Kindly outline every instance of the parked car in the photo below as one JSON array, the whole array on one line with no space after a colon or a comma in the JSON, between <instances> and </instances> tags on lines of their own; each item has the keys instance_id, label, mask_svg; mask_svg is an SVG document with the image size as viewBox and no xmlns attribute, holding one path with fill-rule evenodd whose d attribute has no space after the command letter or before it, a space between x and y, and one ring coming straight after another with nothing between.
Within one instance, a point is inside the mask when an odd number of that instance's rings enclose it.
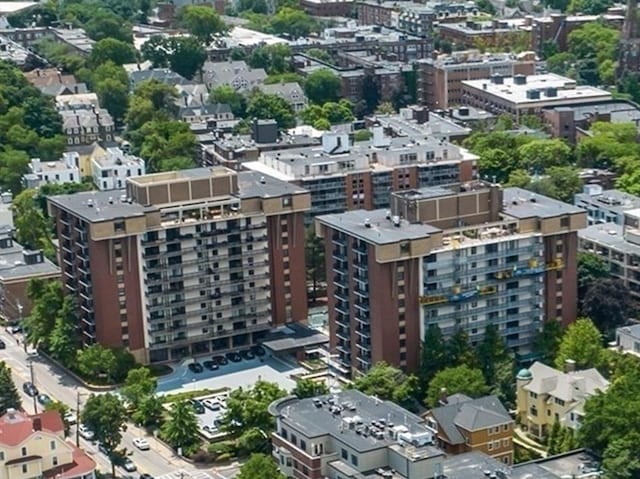
<instances>
[{"instance_id":1,"label":"parked car","mask_svg":"<svg viewBox=\"0 0 640 479\"><path fill-rule=\"evenodd\" d=\"M140 474L139 479L155 479L150 474L144 473L142 474Z\"/></svg>"},{"instance_id":2,"label":"parked car","mask_svg":"<svg viewBox=\"0 0 640 479\"><path fill-rule=\"evenodd\" d=\"M191 372L196 373L202 373L204 369L203 370L203 366L199 363L195 362L188 364L188 368Z\"/></svg>"},{"instance_id":3,"label":"parked car","mask_svg":"<svg viewBox=\"0 0 640 479\"><path fill-rule=\"evenodd\" d=\"M224 356L214 356L212 359L214 362L220 366L223 366L228 364L228 359Z\"/></svg>"},{"instance_id":4,"label":"parked car","mask_svg":"<svg viewBox=\"0 0 640 479\"><path fill-rule=\"evenodd\" d=\"M245 359L250 360L255 358L255 354L250 350L244 350L239 354Z\"/></svg>"},{"instance_id":5,"label":"parked car","mask_svg":"<svg viewBox=\"0 0 640 479\"><path fill-rule=\"evenodd\" d=\"M226 357L229 361L234 362L240 362L242 361L242 357L236 352L231 352L226 354Z\"/></svg>"},{"instance_id":6,"label":"parked car","mask_svg":"<svg viewBox=\"0 0 640 479\"><path fill-rule=\"evenodd\" d=\"M196 414L204 414L205 412L205 408L201 401L194 399L190 401L192 405Z\"/></svg>"},{"instance_id":7,"label":"parked car","mask_svg":"<svg viewBox=\"0 0 640 479\"><path fill-rule=\"evenodd\" d=\"M86 425L82 424L81 423L78 427L78 431L79 435L85 439L90 441L93 440L95 435L93 431L89 429Z\"/></svg>"},{"instance_id":8,"label":"parked car","mask_svg":"<svg viewBox=\"0 0 640 479\"><path fill-rule=\"evenodd\" d=\"M27 382L23 384L23 390L28 396L33 397L38 396L38 390L34 384L30 382Z\"/></svg>"},{"instance_id":9,"label":"parked car","mask_svg":"<svg viewBox=\"0 0 640 479\"><path fill-rule=\"evenodd\" d=\"M203 430L211 434L215 434L219 432L217 427L214 425L205 425L204 427L203 425Z\"/></svg>"},{"instance_id":10,"label":"parked car","mask_svg":"<svg viewBox=\"0 0 640 479\"><path fill-rule=\"evenodd\" d=\"M6 328L7 330L10 334L14 334L21 333L22 331L22 327L18 325L11 325Z\"/></svg>"},{"instance_id":11,"label":"parked car","mask_svg":"<svg viewBox=\"0 0 640 479\"><path fill-rule=\"evenodd\" d=\"M127 458L124 460L123 467L127 472L133 472L137 470L137 466L133 462L131 459Z\"/></svg>"},{"instance_id":12,"label":"parked car","mask_svg":"<svg viewBox=\"0 0 640 479\"><path fill-rule=\"evenodd\" d=\"M6 349L6 343L0 339L0 349Z\"/></svg>"},{"instance_id":13,"label":"parked car","mask_svg":"<svg viewBox=\"0 0 640 479\"><path fill-rule=\"evenodd\" d=\"M77 423L77 418L75 414L73 412L69 411L64 416L64 421L69 425L73 425Z\"/></svg>"},{"instance_id":14,"label":"parked car","mask_svg":"<svg viewBox=\"0 0 640 479\"><path fill-rule=\"evenodd\" d=\"M37 399L38 403L44 406L45 406L51 403L52 401L52 399L46 394L39 394L37 397Z\"/></svg>"},{"instance_id":15,"label":"parked car","mask_svg":"<svg viewBox=\"0 0 640 479\"><path fill-rule=\"evenodd\" d=\"M263 346L259 345L257 345L252 347L252 350L255 355L259 357L264 356L266 353L266 351Z\"/></svg>"},{"instance_id":16,"label":"parked car","mask_svg":"<svg viewBox=\"0 0 640 479\"><path fill-rule=\"evenodd\" d=\"M220 404L216 398L210 398L202 401L205 406L209 409L213 411L218 411L222 408Z\"/></svg>"},{"instance_id":17,"label":"parked car","mask_svg":"<svg viewBox=\"0 0 640 479\"><path fill-rule=\"evenodd\" d=\"M146 451L150 449L150 445L148 441L144 438L134 438L133 443L138 449L142 451Z\"/></svg>"},{"instance_id":18,"label":"parked car","mask_svg":"<svg viewBox=\"0 0 640 479\"><path fill-rule=\"evenodd\" d=\"M219 369L219 365L213 361L212 360L208 360L203 362L203 366L207 369L212 371L217 370Z\"/></svg>"}]
</instances>

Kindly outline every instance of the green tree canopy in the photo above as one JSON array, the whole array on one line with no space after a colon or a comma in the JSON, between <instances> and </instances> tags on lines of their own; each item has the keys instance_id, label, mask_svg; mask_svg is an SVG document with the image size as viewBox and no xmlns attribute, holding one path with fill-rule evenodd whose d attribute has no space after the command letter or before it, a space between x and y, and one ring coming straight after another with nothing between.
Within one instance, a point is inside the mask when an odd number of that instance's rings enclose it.
<instances>
[{"instance_id":1,"label":"green tree canopy","mask_svg":"<svg viewBox=\"0 0 640 479\"><path fill-rule=\"evenodd\" d=\"M0 361L0 415L4 415L8 409L12 408L17 410L21 409L21 399L18 391L12 378L11 371L5 361Z\"/></svg>"},{"instance_id":2,"label":"green tree canopy","mask_svg":"<svg viewBox=\"0 0 640 479\"><path fill-rule=\"evenodd\" d=\"M254 428L259 429L267 433L272 430L274 423L274 419L268 411L268 406L275 400L286 396L287 392L279 388L277 384L260 380L250 389L239 388L232 391L227 400L227 410L222 419L223 426L227 431L238 433Z\"/></svg>"},{"instance_id":3,"label":"green tree canopy","mask_svg":"<svg viewBox=\"0 0 640 479\"><path fill-rule=\"evenodd\" d=\"M189 5L182 8L179 12L179 22L193 35L202 43L206 43L211 41L214 34L222 32L226 30L226 26L214 9L208 6L194 5Z\"/></svg>"},{"instance_id":4,"label":"green tree canopy","mask_svg":"<svg viewBox=\"0 0 640 479\"><path fill-rule=\"evenodd\" d=\"M24 320L24 325L28 343L34 346L41 346L47 351L49 347L49 342L52 338L52 334L56 326L57 317L59 316L63 321L72 320L66 316L70 313L68 303L65 312L61 311L63 306L63 288L62 283L55 281L49 281L35 278L29 281L27 289L27 295L33 304L31 312ZM62 312L65 317L60 316Z\"/></svg>"},{"instance_id":5,"label":"green tree canopy","mask_svg":"<svg viewBox=\"0 0 640 479\"><path fill-rule=\"evenodd\" d=\"M270 75L288 73L291 69L289 63L290 58L292 54L291 48L285 44L275 44L258 47L253 50L247 59L247 63L253 68L264 68Z\"/></svg>"},{"instance_id":6,"label":"green tree canopy","mask_svg":"<svg viewBox=\"0 0 640 479\"><path fill-rule=\"evenodd\" d=\"M578 255L578 267L577 271L578 291L578 295L581 301L582 300L588 288L596 282L609 276L609 267L602 257L594 253L580 252Z\"/></svg>"},{"instance_id":7,"label":"green tree canopy","mask_svg":"<svg viewBox=\"0 0 640 479\"><path fill-rule=\"evenodd\" d=\"M603 347L602 342L602 335L592 321L587 318L581 318L569 326L564 334L559 347L557 356L555 360L555 365L557 369L563 370L567 360L571 360L575 361L576 369L580 370L595 367L601 365Z\"/></svg>"},{"instance_id":8,"label":"green tree canopy","mask_svg":"<svg viewBox=\"0 0 640 479\"><path fill-rule=\"evenodd\" d=\"M113 350L98 344L95 344L84 348L78 351L75 366L80 373L86 378L101 378L111 382L114 379L117 360Z\"/></svg>"},{"instance_id":9,"label":"green tree canopy","mask_svg":"<svg viewBox=\"0 0 640 479\"><path fill-rule=\"evenodd\" d=\"M470 397L475 398L480 397L488 393L489 389L485 383L481 369L471 368L465 365L447 368L442 370L435 375L429 385L425 401L426 406L437 407L440 398L443 393L450 395L458 393L464 394Z\"/></svg>"},{"instance_id":10,"label":"green tree canopy","mask_svg":"<svg viewBox=\"0 0 640 479\"><path fill-rule=\"evenodd\" d=\"M561 322L556 320L548 320L544 322L542 329L535 338L534 343L534 349L541 355L540 360L548 365L552 365L555 363L555 359L558 353L564 332Z\"/></svg>"},{"instance_id":11,"label":"green tree canopy","mask_svg":"<svg viewBox=\"0 0 640 479\"><path fill-rule=\"evenodd\" d=\"M296 381L296 386L291 393L301 399L327 394L329 393L329 389L325 382L312 380L314 379L301 378Z\"/></svg>"},{"instance_id":12,"label":"green tree canopy","mask_svg":"<svg viewBox=\"0 0 640 479\"><path fill-rule=\"evenodd\" d=\"M96 440L106 448L109 454L111 460L113 477L115 477L114 453L121 441L122 437L122 432L126 430L127 414L125 409L118 397L110 393L95 395L92 394L86 402L80 418L84 424L94 432Z\"/></svg>"},{"instance_id":13,"label":"green tree canopy","mask_svg":"<svg viewBox=\"0 0 640 479\"><path fill-rule=\"evenodd\" d=\"M431 381L439 371L451 365L445 341L441 330L437 324L431 324L427 327L423 340L421 352L422 352L419 374L422 389L425 391Z\"/></svg>"},{"instance_id":14,"label":"green tree canopy","mask_svg":"<svg viewBox=\"0 0 640 479\"><path fill-rule=\"evenodd\" d=\"M318 69L307 76L304 85L305 92L309 100L314 103L321 105L327 102L337 102L340 96L341 86L341 81L330 69Z\"/></svg>"},{"instance_id":15,"label":"green tree canopy","mask_svg":"<svg viewBox=\"0 0 640 479\"><path fill-rule=\"evenodd\" d=\"M181 448L184 454L198 447L200 442L198 421L192 404L187 400L180 400L173 404L168 419L164 424L162 428L162 437L176 450Z\"/></svg>"},{"instance_id":16,"label":"green tree canopy","mask_svg":"<svg viewBox=\"0 0 640 479\"><path fill-rule=\"evenodd\" d=\"M52 248L50 228L49 222L36 202L37 191L30 189L23 191L14 198L11 207L14 219L14 225L16 229L16 240L22 245L27 248L35 250L40 249L48 249Z\"/></svg>"},{"instance_id":17,"label":"green tree canopy","mask_svg":"<svg viewBox=\"0 0 640 479\"><path fill-rule=\"evenodd\" d=\"M235 117L240 118L245 116L246 106L246 97L229 85L222 85L215 88L210 91L209 98L212 103L229 104Z\"/></svg>"},{"instance_id":18,"label":"green tree canopy","mask_svg":"<svg viewBox=\"0 0 640 479\"><path fill-rule=\"evenodd\" d=\"M318 30L318 25L314 18L309 15L299 8L283 7L278 10L270 19L268 28L272 34L281 35L285 34L294 39L302 37L307 37L312 32Z\"/></svg>"},{"instance_id":19,"label":"green tree canopy","mask_svg":"<svg viewBox=\"0 0 640 479\"><path fill-rule=\"evenodd\" d=\"M581 305L582 312L585 316L589 317L608 340L614 339L616 328L627 323L632 316L636 306L629 289L622 280L615 278L607 278L596 281L587 289Z\"/></svg>"},{"instance_id":20,"label":"green tree canopy","mask_svg":"<svg viewBox=\"0 0 640 479\"><path fill-rule=\"evenodd\" d=\"M567 166L571 160L571 148L563 141L559 139L544 139L540 140L533 140L521 146L517 152L521 160L521 166L527 170L542 173L551 167L558 166Z\"/></svg>"},{"instance_id":21,"label":"green tree canopy","mask_svg":"<svg viewBox=\"0 0 640 479\"><path fill-rule=\"evenodd\" d=\"M295 126L295 118L292 107L285 99L277 95L271 94L267 94L260 92L255 92L250 97L247 108L247 115L249 118L268 119L274 119L278 124L279 128L284 129L288 129Z\"/></svg>"},{"instance_id":22,"label":"green tree canopy","mask_svg":"<svg viewBox=\"0 0 640 479\"><path fill-rule=\"evenodd\" d=\"M384 362L378 362L363 376L357 378L352 384L353 388L358 390L368 395L375 396L382 400L389 400L408 408L413 408L414 396L418 385L416 376L408 376L398 369Z\"/></svg>"},{"instance_id":23,"label":"green tree canopy","mask_svg":"<svg viewBox=\"0 0 640 479\"><path fill-rule=\"evenodd\" d=\"M131 25L121 17L111 12L99 10L85 23L84 28L88 36L94 40L99 41L106 38L112 38L129 44L133 44L133 37Z\"/></svg>"},{"instance_id":24,"label":"green tree canopy","mask_svg":"<svg viewBox=\"0 0 640 479\"><path fill-rule=\"evenodd\" d=\"M236 478L239 479L285 479L285 476L280 472L276 463L270 455L260 454L252 454L248 460L242 465Z\"/></svg>"},{"instance_id":25,"label":"green tree canopy","mask_svg":"<svg viewBox=\"0 0 640 479\"><path fill-rule=\"evenodd\" d=\"M55 317L55 322L48 341L48 349L51 355L67 367L71 366L75 358L79 345L77 327L77 318L75 312L74 299L70 296L65 296L62 301L61 306Z\"/></svg>"},{"instance_id":26,"label":"green tree canopy","mask_svg":"<svg viewBox=\"0 0 640 479\"><path fill-rule=\"evenodd\" d=\"M139 406L140 401L154 393L157 386L157 381L148 368L144 367L138 367L140 368L131 369L128 373L121 391L122 394L125 399L136 408Z\"/></svg>"},{"instance_id":27,"label":"green tree canopy","mask_svg":"<svg viewBox=\"0 0 640 479\"><path fill-rule=\"evenodd\" d=\"M121 65L129 63L134 63L136 58L133 46L120 40L113 38L104 38L93 45L89 61L92 65L97 66L110 61L117 65Z\"/></svg>"}]
</instances>

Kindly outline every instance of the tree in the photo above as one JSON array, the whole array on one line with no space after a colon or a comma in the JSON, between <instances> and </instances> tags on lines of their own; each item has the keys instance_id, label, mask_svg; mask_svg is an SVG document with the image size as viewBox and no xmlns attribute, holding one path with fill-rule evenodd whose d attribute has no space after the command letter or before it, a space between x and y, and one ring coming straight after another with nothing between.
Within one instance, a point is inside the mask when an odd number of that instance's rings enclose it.
<instances>
[{"instance_id":1,"label":"tree","mask_svg":"<svg viewBox=\"0 0 640 479\"><path fill-rule=\"evenodd\" d=\"M306 55L327 63L331 62L331 56L326 50L318 48L311 48L305 51Z\"/></svg>"},{"instance_id":2,"label":"tree","mask_svg":"<svg viewBox=\"0 0 640 479\"><path fill-rule=\"evenodd\" d=\"M528 187L529 190L561 201L571 203L575 194L582 190L582 181L580 178L578 170L572 167L551 167L547 172L547 176L531 183Z\"/></svg>"},{"instance_id":3,"label":"tree","mask_svg":"<svg viewBox=\"0 0 640 479\"><path fill-rule=\"evenodd\" d=\"M175 450L182 450L184 455L192 451L200 445L198 421L192 405L188 400L180 400L173 404L168 419L162 427L162 436Z\"/></svg>"},{"instance_id":4,"label":"tree","mask_svg":"<svg viewBox=\"0 0 640 479\"><path fill-rule=\"evenodd\" d=\"M513 170L519 169L520 164L513 161L514 160L513 156L501 149L490 149L483 152L478 162L479 170L482 176L490 179L493 181L502 182L506 181Z\"/></svg>"},{"instance_id":5,"label":"tree","mask_svg":"<svg viewBox=\"0 0 640 479\"><path fill-rule=\"evenodd\" d=\"M122 431L126 431L127 413L118 397L110 393L106 393L98 395L91 395L86 402L81 417L83 423L94 432L96 441L105 447L108 452L112 467L112 476L116 478L115 471L115 452L122 439Z\"/></svg>"},{"instance_id":6,"label":"tree","mask_svg":"<svg viewBox=\"0 0 640 479\"><path fill-rule=\"evenodd\" d=\"M383 115L391 115L395 114L396 110L394 107L392 103L387 101L388 102L384 102L380 103L376 109L376 114Z\"/></svg>"},{"instance_id":7,"label":"tree","mask_svg":"<svg viewBox=\"0 0 640 479\"><path fill-rule=\"evenodd\" d=\"M326 102L338 102L341 89L341 81L330 69L318 69L307 76L304 86L305 92L309 100L313 103L322 105Z\"/></svg>"},{"instance_id":8,"label":"tree","mask_svg":"<svg viewBox=\"0 0 640 479\"><path fill-rule=\"evenodd\" d=\"M192 37L172 37L168 39L168 45L169 55L168 57L170 69L188 79L192 79L196 73L200 71L206 59L206 52L198 40Z\"/></svg>"},{"instance_id":9,"label":"tree","mask_svg":"<svg viewBox=\"0 0 640 479\"><path fill-rule=\"evenodd\" d=\"M465 365L447 368L437 373L429 384L425 401L426 406L437 407L442 394L450 395L459 393L474 398L480 397L488 393L489 389L485 383L481 370L476 368L471 368Z\"/></svg>"},{"instance_id":10,"label":"tree","mask_svg":"<svg viewBox=\"0 0 640 479\"><path fill-rule=\"evenodd\" d=\"M640 477L640 434L634 432L624 437L615 439L607 445L603 455L602 464L602 468L607 479L631 479Z\"/></svg>"},{"instance_id":11,"label":"tree","mask_svg":"<svg viewBox=\"0 0 640 479\"><path fill-rule=\"evenodd\" d=\"M201 43L207 43L211 41L215 33L223 32L226 28L224 23L214 9L207 6L189 5L180 10L179 17L180 23Z\"/></svg>"},{"instance_id":12,"label":"tree","mask_svg":"<svg viewBox=\"0 0 640 479\"><path fill-rule=\"evenodd\" d=\"M78 351L75 366L80 373L87 378L101 378L109 381L113 380L114 372L117 361L114 352L110 349L98 344L94 344Z\"/></svg>"},{"instance_id":13,"label":"tree","mask_svg":"<svg viewBox=\"0 0 640 479\"><path fill-rule=\"evenodd\" d=\"M517 169L512 171L509 175L507 186L511 187L528 188L532 180L526 170L522 169Z\"/></svg>"},{"instance_id":14,"label":"tree","mask_svg":"<svg viewBox=\"0 0 640 479\"><path fill-rule=\"evenodd\" d=\"M558 353L564 332L561 322L556 320L548 320L544 322L541 332L536 337L534 341L534 350L540 354L540 360L547 365L553 365L556 357Z\"/></svg>"},{"instance_id":15,"label":"tree","mask_svg":"<svg viewBox=\"0 0 640 479\"><path fill-rule=\"evenodd\" d=\"M164 159L160 160L159 171L172 171L195 168L197 166L196 163L192 157L186 157L183 156L179 157Z\"/></svg>"},{"instance_id":16,"label":"tree","mask_svg":"<svg viewBox=\"0 0 640 479\"><path fill-rule=\"evenodd\" d=\"M635 303L632 298L631 292L621 279L615 278L608 278L596 281L586 291L582 304L582 314L590 318L607 339L612 339L615 335L615 329L620 326L626 324L635 308Z\"/></svg>"},{"instance_id":17,"label":"tree","mask_svg":"<svg viewBox=\"0 0 640 479\"><path fill-rule=\"evenodd\" d=\"M243 432L237 441L237 447L240 453L247 454L268 452L270 442L265 432L257 428L253 428Z\"/></svg>"},{"instance_id":18,"label":"tree","mask_svg":"<svg viewBox=\"0 0 640 479\"><path fill-rule=\"evenodd\" d=\"M112 38L106 38L97 42L93 45L89 60L92 65L96 66L110 61L117 65L121 65L135 62L135 51L133 46L122 41Z\"/></svg>"},{"instance_id":19,"label":"tree","mask_svg":"<svg viewBox=\"0 0 640 479\"><path fill-rule=\"evenodd\" d=\"M274 460L270 455L260 454L252 454L248 460L242 465L236 478L237 479L285 479L285 477L279 470Z\"/></svg>"},{"instance_id":20,"label":"tree","mask_svg":"<svg viewBox=\"0 0 640 479\"><path fill-rule=\"evenodd\" d=\"M268 411L268 406L274 401L287 395L286 391L282 390L277 384L258 380L251 389L238 388L232 391L227 400L227 410L222 419L223 428L232 433L240 433L249 429L256 428L268 433L273 429L274 419Z\"/></svg>"},{"instance_id":21,"label":"tree","mask_svg":"<svg viewBox=\"0 0 640 479\"><path fill-rule=\"evenodd\" d=\"M252 68L262 68L266 70L268 74L272 75L285 73L290 71L289 60L292 54L291 48L285 44L274 44L259 47L253 50L250 56L248 57L247 62Z\"/></svg>"},{"instance_id":22,"label":"tree","mask_svg":"<svg viewBox=\"0 0 640 479\"><path fill-rule=\"evenodd\" d=\"M11 370L4 361L0 361L0 415L4 415L8 409L12 408L16 410L21 409L21 401L19 393L12 378Z\"/></svg>"},{"instance_id":23,"label":"tree","mask_svg":"<svg viewBox=\"0 0 640 479\"><path fill-rule=\"evenodd\" d=\"M609 273L609 268L606 262L597 254L581 252L578 255L577 281L578 283L578 296L581 303L587 291L590 286L591 286L597 281L608 277Z\"/></svg>"},{"instance_id":24,"label":"tree","mask_svg":"<svg viewBox=\"0 0 640 479\"><path fill-rule=\"evenodd\" d=\"M419 373L422 389L426 391L429 384L438 372L451 365L447 351L446 343L442 334L440 327L436 324L430 324L426 330L422 345L421 363Z\"/></svg>"},{"instance_id":25,"label":"tree","mask_svg":"<svg viewBox=\"0 0 640 479\"><path fill-rule=\"evenodd\" d=\"M116 121L120 121L124 119L127 110L129 98L129 89L127 83L122 83L113 78L106 78L103 80L98 82L95 86L95 91L99 98L100 104L109 111L109 112Z\"/></svg>"},{"instance_id":26,"label":"tree","mask_svg":"<svg viewBox=\"0 0 640 479\"><path fill-rule=\"evenodd\" d=\"M305 255L306 259L305 264L307 274L306 279L312 283L312 297L315 301L317 293L318 282L322 281L326 281L326 276L325 253L324 244L321 238L317 237L313 227L311 227L306 229L305 246Z\"/></svg>"},{"instance_id":27,"label":"tree","mask_svg":"<svg viewBox=\"0 0 640 479\"><path fill-rule=\"evenodd\" d=\"M33 346L41 346L47 351L49 347L49 343L56 325L57 317L60 313L63 305L63 288L62 283L55 281L48 281L35 278L28 283L27 290L27 295L33 304L31 312L24 320L24 326L26 333L26 341ZM67 309L64 314L68 314L71 310Z\"/></svg>"},{"instance_id":28,"label":"tree","mask_svg":"<svg viewBox=\"0 0 640 479\"><path fill-rule=\"evenodd\" d=\"M152 375L150 370L145 367L138 367L140 368L131 369L128 373L121 391L122 394L125 399L136 408L137 408L141 400L151 395L155 392L157 385L157 381Z\"/></svg>"},{"instance_id":29,"label":"tree","mask_svg":"<svg viewBox=\"0 0 640 479\"><path fill-rule=\"evenodd\" d=\"M195 155L196 147L196 139L188 124L184 122L176 121L170 121L152 120L141 127L137 135L132 137L134 147L147 162L147 171L152 172L161 171L163 161L191 156Z\"/></svg>"},{"instance_id":30,"label":"tree","mask_svg":"<svg viewBox=\"0 0 640 479\"><path fill-rule=\"evenodd\" d=\"M41 210L36 203L36 198L37 192L32 189L28 189L15 196L11 206L14 219L14 224L16 231L16 239L20 244L29 249L37 250L50 245L51 243L49 223Z\"/></svg>"},{"instance_id":31,"label":"tree","mask_svg":"<svg viewBox=\"0 0 640 479\"><path fill-rule=\"evenodd\" d=\"M414 396L418 385L416 376L408 376L398 369L384 362L377 362L365 375L358 378L352 384L353 388L358 390L368 395L375 396L382 400L389 400L407 408L413 408L414 404Z\"/></svg>"},{"instance_id":32,"label":"tree","mask_svg":"<svg viewBox=\"0 0 640 479\"><path fill-rule=\"evenodd\" d=\"M521 163L522 167L540 174L544 172L549 168L555 166L564 166L568 165L571 159L571 149L565 142L559 139L543 139L539 140L534 140L523 145L519 148L518 153L521 159Z\"/></svg>"},{"instance_id":33,"label":"tree","mask_svg":"<svg viewBox=\"0 0 640 479\"><path fill-rule=\"evenodd\" d=\"M310 32L318 30L318 24L314 19L302 10L297 8L283 7L278 10L276 14L272 16L269 22L269 30L276 35L281 35L285 34L293 39L309 36Z\"/></svg>"},{"instance_id":34,"label":"tree","mask_svg":"<svg viewBox=\"0 0 640 479\"><path fill-rule=\"evenodd\" d=\"M246 98L231 86L229 85L222 85L213 89L212 89L209 95L209 99L211 103L228 104L231 108L232 112L236 118L241 118L245 116L246 106Z\"/></svg>"},{"instance_id":35,"label":"tree","mask_svg":"<svg viewBox=\"0 0 640 479\"><path fill-rule=\"evenodd\" d=\"M587 318L579 319L568 327L561 341L555 363L557 369L563 370L567 360L571 360L575 361L575 365L577 370L592 368L600 365L603 350L601 334L591 320Z\"/></svg>"},{"instance_id":36,"label":"tree","mask_svg":"<svg viewBox=\"0 0 640 479\"><path fill-rule=\"evenodd\" d=\"M558 454L562 440L561 433L562 435L562 428L559 421L555 420L549 433L547 440L547 451L549 455L553 455Z\"/></svg>"},{"instance_id":37,"label":"tree","mask_svg":"<svg viewBox=\"0 0 640 479\"><path fill-rule=\"evenodd\" d=\"M79 346L77 332L75 311L73 298L70 296L64 296L61 307L56 317L54 326L51 333L48 343L48 349L51 355L65 366L69 367L75 358Z\"/></svg>"},{"instance_id":38,"label":"tree","mask_svg":"<svg viewBox=\"0 0 640 479\"><path fill-rule=\"evenodd\" d=\"M154 394L146 396L139 399L137 406L133 412L132 419L136 424L147 427L160 424L165 411L163 404L160 398Z\"/></svg>"},{"instance_id":39,"label":"tree","mask_svg":"<svg viewBox=\"0 0 640 479\"><path fill-rule=\"evenodd\" d=\"M106 38L112 38L129 44L133 44L133 39L132 30L130 24L121 17L110 12L100 10L83 26L88 36L95 41L99 41Z\"/></svg>"},{"instance_id":40,"label":"tree","mask_svg":"<svg viewBox=\"0 0 640 479\"><path fill-rule=\"evenodd\" d=\"M0 150L0 186L3 190L7 190L16 194L20 192L22 188L22 176L28 172L28 166L30 161L29 156L26 152L9 147Z\"/></svg>"},{"instance_id":41,"label":"tree","mask_svg":"<svg viewBox=\"0 0 640 479\"><path fill-rule=\"evenodd\" d=\"M325 102L322 106L323 117L327 119L332 124L350 122L354 119L352 111L353 106L347 99L343 99L338 102Z\"/></svg>"},{"instance_id":42,"label":"tree","mask_svg":"<svg viewBox=\"0 0 640 479\"><path fill-rule=\"evenodd\" d=\"M492 384L496 375L496 368L498 364L508 358L509 353L505 342L499 332L497 325L493 324L488 324L485 329L485 333L483 339L477 346L477 355L486 384Z\"/></svg>"},{"instance_id":43,"label":"tree","mask_svg":"<svg viewBox=\"0 0 640 479\"><path fill-rule=\"evenodd\" d=\"M291 393L301 399L327 394L329 393L329 389L325 382L312 380L314 379L301 378L296 381L296 386Z\"/></svg>"},{"instance_id":44,"label":"tree","mask_svg":"<svg viewBox=\"0 0 640 479\"><path fill-rule=\"evenodd\" d=\"M277 95L267 94L260 92L255 92L250 98L247 109L247 115L249 118L268 119L274 119L278 124L279 128L284 129L295 127L295 116L291 105L283 98Z\"/></svg>"},{"instance_id":45,"label":"tree","mask_svg":"<svg viewBox=\"0 0 640 479\"><path fill-rule=\"evenodd\" d=\"M160 34L152 36L141 46L140 51L143 58L151 62L154 68L164 68L168 67L168 55L166 38Z\"/></svg>"},{"instance_id":46,"label":"tree","mask_svg":"<svg viewBox=\"0 0 640 479\"><path fill-rule=\"evenodd\" d=\"M469 342L468 334L460 327L450 338L447 342L447 348L449 356L449 365L466 365L473 368L477 366L478 362L478 359L474 351Z\"/></svg>"}]
</instances>

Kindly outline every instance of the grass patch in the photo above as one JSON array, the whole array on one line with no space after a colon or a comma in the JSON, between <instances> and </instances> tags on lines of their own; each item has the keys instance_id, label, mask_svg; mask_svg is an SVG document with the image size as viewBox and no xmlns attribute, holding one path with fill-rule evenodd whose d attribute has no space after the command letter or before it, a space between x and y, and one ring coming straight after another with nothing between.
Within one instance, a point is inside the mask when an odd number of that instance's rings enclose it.
<instances>
[{"instance_id":1,"label":"grass patch","mask_svg":"<svg viewBox=\"0 0 640 479\"><path fill-rule=\"evenodd\" d=\"M208 388L192 391L188 391L172 394L168 394L160 397L163 404L176 402L182 400L188 400L200 397L205 396L222 393L230 389L226 387L215 389L208 389Z\"/></svg>"}]
</instances>

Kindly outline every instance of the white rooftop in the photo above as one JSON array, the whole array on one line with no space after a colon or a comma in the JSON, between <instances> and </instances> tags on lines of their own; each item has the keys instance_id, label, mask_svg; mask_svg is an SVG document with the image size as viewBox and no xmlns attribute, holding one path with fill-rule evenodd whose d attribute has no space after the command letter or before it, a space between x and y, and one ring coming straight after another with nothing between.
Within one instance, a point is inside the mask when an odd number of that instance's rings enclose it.
<instances>
[{"instance_id":1,"label":"white rooftop","mask_svg":"<svg viewBox=\"0 0 640 479\"><path fill-rule=\"evenodd\" d=\"M31 7L37 5L37 2L30 2L10 1L8 2L0 2L0 15L9 14L17 12Z\"/></svg>"},{"instance_id":2,"label":"white rooftop","mask_svg":"<svg viewBox=\"0 0 640 479\"><path fill-rule=\"evenodd\" d=\"M461 82L466 86L476 90L483 91L502 100L519 105L531 106L537 104L559 104L576 102L609 100L612 96L610 92L591 86L577 86L575 80L552 73L532 75L526 77L526 84L514 84L514 77L505 77L502 84L494 83L489 79L469 80ZM539 90L539 98L528 98L528 91ZM555 89L555 96L547 96L547 88Z\"/></svg>"}]
</instances>

